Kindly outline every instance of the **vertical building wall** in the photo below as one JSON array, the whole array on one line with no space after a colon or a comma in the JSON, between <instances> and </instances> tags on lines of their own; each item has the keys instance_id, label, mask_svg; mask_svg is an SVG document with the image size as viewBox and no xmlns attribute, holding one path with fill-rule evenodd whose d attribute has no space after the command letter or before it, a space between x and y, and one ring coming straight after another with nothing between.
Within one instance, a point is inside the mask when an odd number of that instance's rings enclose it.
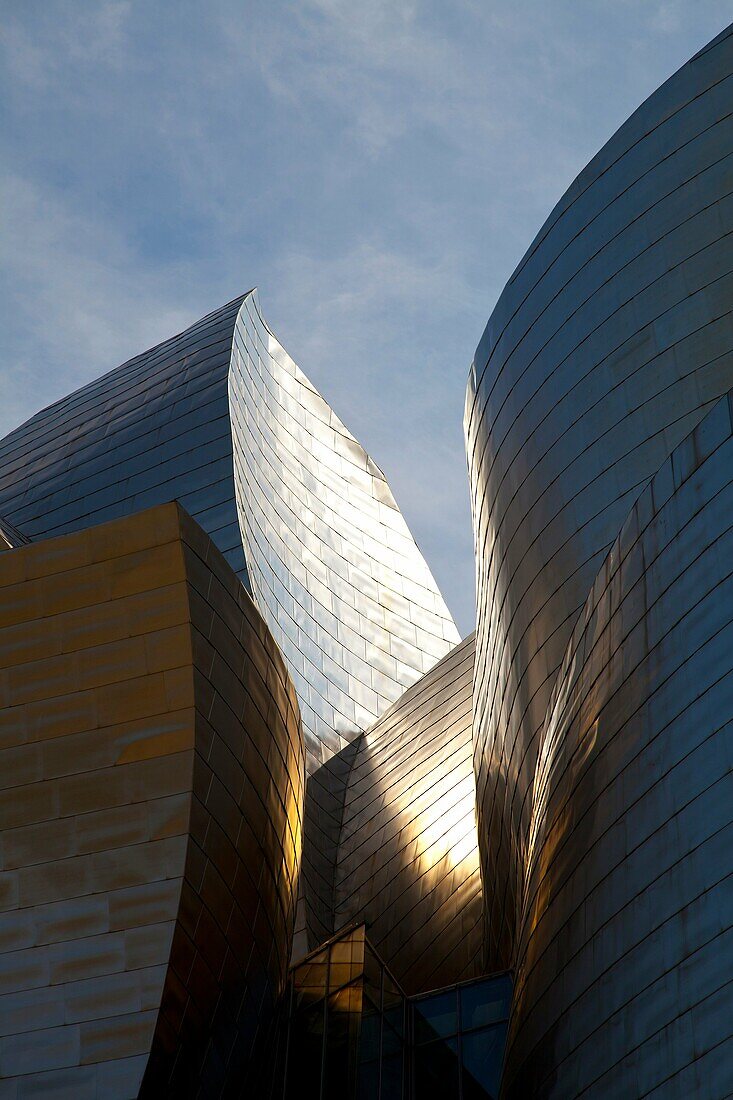
<instances>
[{"instance_id":1,"label":"vertical building wall","mask_svg":"<svg viewBox=\"0 0 733 1100\"><path fill-rule=\"evenodd\" d=\"M255 600L280 647L297 689L311 771L370 725L408 688L460 640L453 620L391 494L383 474L272 335L260 314L256 292L245 297L236 324L230 376L230 397L237 503L249 575Z\"/></svg>"},{"instance_id":2,"label":"vertical building wall","mask_svg":"<svg viewBox=\"0 0 733 1100\"><path fill-rule=\"evenodd\" d=\"M547 717L534 794L527 883L523 906L514 1010L503 1096L521 1098L681 1096L721 1098L733 1095L733 884L730 857L733 823L733 393L724 398L662 466L636 504L598 574L567 649Z\"/></svg>"},{"instance_id":3,"label":"vertical building wall","mask_svg":"<svg viewBox=\"0 0 733 1100\"><path fill-rule=\"evenodd\" d=\"M645 102L578 177L556 207L507 285L478 347L469 380L465 422L476 549L478 614L475 681L475 750L478 810L492 966L508 965L513 957L527 860L534 774L546 710L570 634L593 580L634 499L665 458L733 381L733 36L728 29Z\"/></svg>"},{"instance_id":4,"label":"vertical building wall","mask_svg":"<svg viewBox=\"0 0 733 1100\"><path fill-rule=\"evenodd\" d=\"M200 529L173 504L121 521L2 553L0 569L0 1076L15 1098L45 1093L75 1098L158 1096L167 1082L191 1095L220 1088L234 1074L247 1081L264 1049L285 975L293 925L301 827L304 754L294 693L271 636L233 573Z\"/></svg>"}]
</instances>

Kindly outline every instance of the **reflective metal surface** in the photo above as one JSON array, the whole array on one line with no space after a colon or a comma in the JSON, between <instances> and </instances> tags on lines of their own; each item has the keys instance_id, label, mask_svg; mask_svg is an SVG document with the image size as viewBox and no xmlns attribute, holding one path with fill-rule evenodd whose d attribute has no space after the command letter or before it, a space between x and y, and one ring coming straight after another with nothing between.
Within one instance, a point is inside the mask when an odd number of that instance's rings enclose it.
<instances>
[{"instance_id":1,"label":"reflective metal surface","mask_svg":"<svg viewBox=\"0 0 733 1100\"><path fill-rule=\"evenodd\" d=\"M333 906L335 930L355 921L367 921L370 940L408 995L469 978L481 973L482 899L475 815L475 786L472 763L472 679L474 640L472 635L407 692L359 741L347 780L334 875Z\"/></svg>"},{"instance_id":2,"label":"reflective metal surface","mask_svg":"<svg viewBox=\"0 0 733 1100\"><path fill-rule=\"evenodd\" d=\"M535 771L548 704L573 627L597 572L637 495L666 457L733 382L733 39L730 28L668 81L626 123L580 175L556 207L504 291L479 345L469 380L465 421L476 548L478 613L475 682L475 764L491 966L512 964L528 860Z\"/></svg>"},{"instance_id":3,"label":"reflective metal surface","mask_svg":"<svg viewBox=\"0 0 733 1100\"><path fill-rule=\"evenodd\" d=\"M18 529L0 515L0 551L7 549L11 549L25 544L29 541Z\"/></svg>"},{"instance_id":4,"label":"reflective metal surface","mask_svg":"<svg viewBox=\"0 0 733 1100\"><path fill-rule=\"evenodd\" d=\"M176 498L209 534L248 588L250 571L256 601L284 656L299 695L311 769L372 723L409 686L460 640L453 620L391 494L384 476L277 342L262 319L254 291L41 412L0 442L0 513L33 539L76 530Z\"/></svg>"},{"instance_id":5,"label":"reflective metal surface","mask_svg":"<svg viewBox=\"0 0 733 1100\"><path fill-rule=\"evenodd\" d=\"M295 693L271 636L239 581L202 530L173 503L129 518L0 554L0 1091L5 1096L106 1097L221 1095L229 1085L248 1086L262 1070L286 975L294 917L304 782L304 751Z\"/></svg>"},{"instance_id":6,"label":"reflective metal surface","mask_svg":"<svg viewBox=\"0 0 733 1100\"><path fill-rule=\"evenodd\" d=\"M521 1098L709 1097L718 1100L733 1095L733 885L731 870L733 818L733 392L723 399L664 464L639 498L597 576L568 645L546 719L535 784L519 945L516 996L503 1096Z\"/></svg>"},{"instance_id":7,"label":"reflective metal surface","mask_svg":"<svg viewBox=\"0 0 733 1100\"><path fill-rule=\"evenodd\" d=\"M460 640L453 620L391 494L385 477L269 331L260 313L256 292L245 297L236 324L230 376L230 396L237 502L252 593L285 658L300 701L310 771L368 727L408 688Z\"/></svg>"},{"instance_id":8,"label":"reflective metal surface","mask_svg":"<svg viewBox=\"0 0 733 1100\"><path fill-rule=\"evenodd\" d=\"M138 356L39 413L0 442L0 514L32 539L78 530L177 498L211 537L245 585L246 572L235 504L227 384L234 326L241 297L195 323L191 328Z\"/></svg>"}]
</instances>

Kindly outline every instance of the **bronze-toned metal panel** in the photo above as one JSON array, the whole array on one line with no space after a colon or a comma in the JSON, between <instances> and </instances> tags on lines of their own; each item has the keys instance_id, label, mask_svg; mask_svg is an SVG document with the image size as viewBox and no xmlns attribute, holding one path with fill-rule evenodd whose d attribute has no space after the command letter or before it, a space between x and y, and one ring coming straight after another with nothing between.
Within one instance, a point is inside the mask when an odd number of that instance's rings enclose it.
<instances>
[{"instance_id":1,"label":"bronze-toned metal panel","mask_svg":"<svg viewBox=\"0 0 733 1100\"><path fill-rule=\"evenodd\" d=\"M0 1075L16 1097L36 1095L127 1097L173 1092L216 1096L228 1081L246 1082L265 1055L290 952L299 856L305 755L295 694L274 642L242 585L203 531L174 503L94 528L0 554Z\"/></svg>"}]
</instances>

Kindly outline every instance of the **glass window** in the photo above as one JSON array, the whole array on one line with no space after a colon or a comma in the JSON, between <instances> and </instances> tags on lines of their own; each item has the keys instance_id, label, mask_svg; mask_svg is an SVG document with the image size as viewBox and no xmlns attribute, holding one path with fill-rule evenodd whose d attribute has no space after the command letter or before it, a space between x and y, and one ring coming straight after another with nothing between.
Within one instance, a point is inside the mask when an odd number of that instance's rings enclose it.
<instances>
[{"instance_id":1,"label":"glass window","mask_svg":"<svg viewBox=\"0 0 733 1100\"><path fill-rule=\"evenodd\" d=\"M461 1027L463 1031L508 1019L512 987L508 974L500 977L473 983L460 989L461 1011Z\"/></svg>"},{"instance_id":2,"label":"glass window","mask_svg":"<svg viewBox=\"0 0 733 1100\"><path fill-rule=\"evenodd\" d=\"M461 1050L463 1069L463 1088L464 1100L484 1100L488 1097L494 1099L498 1094L506 1034L506 1025L502 1023L467 1035L462 1036Z\"/></svg>"},{"instance_id":3,"label":"glass window","mask_svg":"<svg viewBox=\"0 0 733 1100\"><path fill-rule=\"evenodd\" d=\"M415 1039L417 1043L429 1042L437 1037L445 1037L455 1034L458 1030L456 989L447 992L423 998L414 1002L415 1018Z\"/></svg>"},{"instance_id":4,"label":"glass window","mask_svg":"<svg viewBox=\"0 0 733 1100\"><path fill-rule=\"evenodd\" d=\"M384 1057L382 1064L380 1100L402 1100L403 1094L403 1053ZM372 1097L377 1097L375 1092Z\"/></svg>"},{"instance_id":5,"label":"glass window","mask_svg":"<svg viewBox=\"0 0 733 1100\"><path fill-rule=\"evenodd\" d=\"M377 1060L360 1063L357 1073L357 1079L356 1100L374 1100L379 1094L379 1064Z\"/></svg>"},{"instance_id":6,"label":"glass window","mask_svg":"<svg viewBox=\"0 0 733 1100\"><path fill-rule=\"evenodd\" d=\"M321 1069L324 1026L324 1017L323 1004L315 1008L298 1013L291 1024L288 1056L286 1100L301 1100L320 1097Z\"/></svg>"},{"instance_id":7,"label":"glass window","mask_svg":"<svg viewBox=\"0 0 733 1100\"><path fill-rule=\"evenodd\" d=\"M365 1062L379 1057L380 1051L380 1039L381 1021L379 1013L366 996L363 1001L363 1013L362 1017L359 1043L360 1047L360 1058Z\"/></svg>"},{"instance_id":8,"label":"glass window","mask_svg":"<svg viewBox=\"0 0 733 1100\"><path fill-rule=\"evenodd\" d=\"M457 1038L429 1043L414 1052L414 1068L415 1096L419 1098L440 1098L440 1100L459 1100L459 1070Z\"/></svg>"},{"instance_id":9,"label":"glass window","mask_svg":"<svg viewBox=\"0 0 733 1100\"><path fill-rule=\"evenodd\" d=\"M404 1021L405 999L398 987L394 984L385 969L383 973L383 1011L385 1020L402 1036L404 1032Z\"/></svg>"}]
</instances>

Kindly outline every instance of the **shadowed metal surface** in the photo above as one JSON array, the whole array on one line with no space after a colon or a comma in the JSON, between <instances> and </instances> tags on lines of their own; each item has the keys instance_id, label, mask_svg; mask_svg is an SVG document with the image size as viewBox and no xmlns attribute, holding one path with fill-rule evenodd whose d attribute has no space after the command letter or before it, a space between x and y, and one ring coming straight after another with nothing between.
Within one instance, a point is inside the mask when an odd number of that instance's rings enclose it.
<instances>
[{"instance_id":1,"label":"shadowed metal surface","mask_svg":"<svg viewBox=\"0 0 733 1100\"><path fill-rule=\"evenodd\" d=\"M305 949L352 923L368 922L370 941L410 995L480 974L482 934L482 903L476 828L471 729L474 640L471 635L402 696L375 725L309 777L303 867L310 936Z\"/></svg>"},{"instance_id":2,"label":"shadowed metal surface","mask_svg":"<svg viewBox=\"0 0 733 1100\"><path fill-rule=\"evenodd\" d=\"M185 330L36 414L0 442L0 514L33 539L74 531L177 498L207 532L244 583L248 584L235 505L227 383L234 327L241 296Z\"/></svg>"},{"instance_id":3,"label":"shadowed metal surface","mask_svg":"<svg viewBox=\"0 0 733 1100\"><path fill-rule=\"evenodd\" d=\"M733 828L733 455L732 394L724 397L664 464L638 500L597 577L567 649L547 717L535 785L514 1010L503 1095L507 1097L709 1097L719 1099L733 1095L733 882L730 857Z\"/></svg>"},{"instance_id":4,"label":"shadowed metal surface","mask_svg":"<svg viewBox=\"0 0 733 1100\"><path fill-rule=\"evenodd\" d=\"M0 515L0 550L11 549L27 544L29 540L15 527Z\"/></svg>"},{"instance_id":5,"label":"shadowed metal surface","mask_svg":"<svg viewBox=\"0 0 733 1100\"><path fill-rule=\"evenodd\" d=\"M567 642L594 577L637 494L666 457L733 382L733 78L733 39L730 28L672 77L626 123L580 175L556 207L504 291L480 343L469 379L465 420L476 550L478 615L475 681L475 758L479 828L487 903L490 965L510 965L515 951L517 912L527 863L534 774L546 710Z\"/></svg>"},{"instance_id":6,"label":"shadowed metal surface","mask_svg":"<svg viewBox=\"0 0 733 1100\"><path fill-rule=\"evenodd\" d=\"M131 1098L141 1095L219 1095L231 1080L250 1083L260 1070L286 975L294 917L304 782L304 751L295 694L271 636L239 581L203 531L174 503L94 528L0 554L0 857L0 1091L2 1095Z\"/></svg>"},{"instance_id":7,"label":"shadowed metal surface","mask_svg":"<svg viewBox=\"0 0 733 1100\"><path fill-rule=\"evenodd\" d=\"M369 726L411 685L461 640L449 612L380 471L273 336L261 316L255 292L245 297L236 324L230 376L230 393L237 503L253 595L283 654L297 689L311 771Z\"/></svg>"}]
</instances>

